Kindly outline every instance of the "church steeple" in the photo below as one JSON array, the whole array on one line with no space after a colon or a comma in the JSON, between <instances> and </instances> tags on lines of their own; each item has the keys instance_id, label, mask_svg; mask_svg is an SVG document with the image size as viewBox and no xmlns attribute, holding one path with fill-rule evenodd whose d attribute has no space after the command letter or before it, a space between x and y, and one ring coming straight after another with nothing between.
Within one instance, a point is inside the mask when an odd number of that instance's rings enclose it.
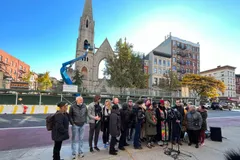
<instances>
[{"instance_id":1,"label":"church steeple","mask_svg":"<svg viewBox=\"0 0 240 160\"><path fill-rule=\"evenodd\" d=\"M83 16L88 17L90 17L88 18L92 20L93 19L92 6L92 0L85 0L85 3L82 16L85 17Z\"/></svg>"}]
</instances>

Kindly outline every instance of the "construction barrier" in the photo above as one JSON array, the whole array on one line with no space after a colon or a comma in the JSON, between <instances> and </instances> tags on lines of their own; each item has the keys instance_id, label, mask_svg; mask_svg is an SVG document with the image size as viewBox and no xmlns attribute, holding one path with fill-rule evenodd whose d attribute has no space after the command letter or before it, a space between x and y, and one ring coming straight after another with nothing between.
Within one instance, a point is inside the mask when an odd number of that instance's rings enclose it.
<instances>
[{"instance_id":1,"label":"construction barrier","mask_svg":"<svg viewBox=\"0 0 240 160\"><path fill-rule=\"evenodd\" d=\"M28 108L26 114L49 114L54 113L58 110L60 110L58 109L60 108L55 105L40 105L42 106L36 105L26 105ZM23 111L24 109L22 105L0 105L0 114L23 114ZM69 112L70 106L70 105L69 105L68 110Z\"/></svg>"}]
</instances>

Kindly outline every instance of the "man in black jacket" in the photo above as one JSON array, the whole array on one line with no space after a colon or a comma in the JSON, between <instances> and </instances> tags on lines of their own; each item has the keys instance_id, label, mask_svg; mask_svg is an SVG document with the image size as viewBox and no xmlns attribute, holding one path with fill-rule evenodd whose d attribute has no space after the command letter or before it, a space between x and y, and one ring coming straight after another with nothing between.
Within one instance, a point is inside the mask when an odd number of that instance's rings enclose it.
<instances>
[{"instance_id":1,"label":"man in black jacket","mask_svg":"<svg viewBox=\"0 0 240 160\"><path fill-rule=\"evenodd\" d=\"M183 106L181 106L181 104L180 100L176 100L176 104L173 108L175 114L174 115L174 121L172 121L172 130L173 128L172 135L172 143L175 144L176 144L176 140L178 144L182 145L180 138L181 138L181 131L182 123L184 116L185 115Z\"/></svg>"},{"instance_id":2,"label":"man in black jacket","mask_svg":"<svg viewBox=\"0 0 240 160\"><path fill-rule=\"evenodd\" d=\"M109 126L111 138L110 145L109 154L113 155L117 155L117 150L115 150L114 146L115 146L117 141L116 136L117 138L120 134L121 126L121 122L119 110L118 107L119 109L118 105L114 104L116 105L113 105L112 110L110 115Z\"/></svg>"},{"instance_id":3,"label":"man in black jacket","mask_svg":"<svg viewBox=\"0 0 240 160\"><path fill-rule=\"evenodd\" d=\"M68 131L69 125L69 120L67 112L68 106L68 104L64 102L61 102L57 104L60 109L54 116L53 126L52 131L52 140L54 141L53 156L53 160L60 160L60 152L62 144L62 141L69 139L69 135Z\"/></svg>"},{"instance_id":4,"label":"man in black jacket","mask_svg":"<svg viewBox=\"0 0 240 160\"><path fill-rule=\"evenodd\" d=\"M141 130L141 125L143 122L145 117L144 112L143 105L144 101L142 100L138 100L134 106L133 109L134 117L136 120L135 128L134 143L134 148L137 149L142 149L140 142L139 143Z\"/></svg>"},{"instance_id":5,"label":"man in black jacket","mask_svg":"<svg viewBox=\"0 0 240 160\"><path fill-rule=\"evenodd\" d=\"M128 146L128 144L126 142L126 137L128 129L129 120L130 116L130 113L128 109L128 105L127 103L123 103L122 108L123 109L120 109L121 126L121 135L119 143L119 149L121 150L125 150L124 146Z\"/></svg>"},{"instance_id":6,"label":"man in black jacket","mask_svg":"<svg viewBox=\"0 0 240 160\"><path fill-rule=\"evenodd\" d=\"M72 154L73 158L71 159L76 159L77 149L77 141L79 144L78 149L78 153L80 157L84 157L83 150L83 141L84 131L85 129L84 124L87 123L87 108L85 104L83 102L83 97L79 96L80 97L76 97L76 103L71 106L69 112L70 121L72 124Z\"/></svg>"}]
</instances>

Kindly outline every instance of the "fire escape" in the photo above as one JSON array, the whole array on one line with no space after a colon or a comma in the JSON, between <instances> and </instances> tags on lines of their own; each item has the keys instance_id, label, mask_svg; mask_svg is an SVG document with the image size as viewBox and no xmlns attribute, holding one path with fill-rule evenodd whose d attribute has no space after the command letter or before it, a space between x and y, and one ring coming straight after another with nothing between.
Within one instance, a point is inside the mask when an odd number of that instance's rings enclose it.
<instances>
[{"instance_id":1,"label":"fire escape","mask_svg":"<svg viewBox=\"0 0 240 160\"><path fill-rule=\"evenodd\" d=\"M4 62L3 60L0 60L0 72L3 72L3 79L10 78L12 78L10 73L8 72L7 67L8 65L9 67L9 64Z\"/></svg>"}]
</instances>

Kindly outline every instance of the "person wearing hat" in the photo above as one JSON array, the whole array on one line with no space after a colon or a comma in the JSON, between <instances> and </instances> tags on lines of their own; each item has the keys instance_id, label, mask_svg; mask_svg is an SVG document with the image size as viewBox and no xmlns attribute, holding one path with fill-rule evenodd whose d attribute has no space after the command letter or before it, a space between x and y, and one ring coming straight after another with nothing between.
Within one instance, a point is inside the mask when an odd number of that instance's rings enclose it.
<instances>
[{"instance_id":1,"label":"person wearing hat","mask_svg":"<svg viewBox=\"0 0 240 160\"><path fill-rule=\"evenodd\" d=\"M159 103L159 105L157 109L156 110L157 123L156 128L157 126L156 130L157 130L156 140L158 141L158 145L163 146L163 138L166 138L161 136L163 135L162 132L162 131L164 127L164 123L166 120L166 115L164 114L165 112L164 104L164 100L160 100Z\"/></svg>"},{"instance_id":2,"label":"person wearing hat","mask_svg":"<svg viewBox=\"0 0 240 160\"><path fill-rule=\"evenodd\" d=\"M109 127L111 138L109 152L110 155L117 155L117 150L115 148L116 142L117 144L117 139L116 139L119 135L120 137L121 125L121 119L120 117L119 106L116 104L115 103L112 107L112 108L109 120Z\"/></svg>"},{"instance_id":3,"label":"person wearing hat","mask_svg":"<svg viewBox=\"0 0 240 160\"><path fill-rule=\"evenodd\" d=\"M54 141L53 156L53 160L60 160L60 152L62 144L63 141L69 139L69 134L68 130L69 126L69 120L67 112L68 108L68 104L65 102L61 102L56 105L61 109L55 113L53 120L53 126L51 134L52 136L52 140Z\"/></svg>"},{"instance_id":4,"label":"person wearing hat","mask_svg":"<svg viewBox=\"0 0 240 160\"><path fill-rule=\"evenodd\" d=\"M154 135L155 137L157 133L156 130L157 118L156 120L155 114L153 108L153 106L151 105L149 106L147 106L147 110L145 114L146 116L146 126L145 130L146 128L147 143L147 147L150 148L154 147L154 143L153 141Z\"/></svg>"}]
</instances>

